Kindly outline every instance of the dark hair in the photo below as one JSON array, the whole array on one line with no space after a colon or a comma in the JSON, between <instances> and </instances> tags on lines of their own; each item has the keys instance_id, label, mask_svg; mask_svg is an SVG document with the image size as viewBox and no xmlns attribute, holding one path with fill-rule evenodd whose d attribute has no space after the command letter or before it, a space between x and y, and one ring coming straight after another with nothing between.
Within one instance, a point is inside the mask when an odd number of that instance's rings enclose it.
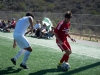
<instances>
[{"instance_id":1,"label":"dark hair","mask_svg":"<svg viewBox=\"0 0 100 75\"><path fill-rule=\"evenodd\" d=\"M65 18L72 18L72 14L71 11L67 11L66 15L65 13Z\"/></svg>"},{"instance_id":2,"label":"dark hair","mask_svg":"<svg viewBox=\"0 0 100 75\"><path fill-rule=\"evenodd\" d=\"M10 22L10 20L7 21Z\"/></svg>"},{"instance_id":3,"label":"dark hair","mask_svg":"<svg viewBox=\"0 0 100 75\"><path fill-rule=\"evenodd\" d=\"M26 13L26 16L30 16L33 17L34 20L34 15L31 13Z\"/></svg>"}]
</instances>

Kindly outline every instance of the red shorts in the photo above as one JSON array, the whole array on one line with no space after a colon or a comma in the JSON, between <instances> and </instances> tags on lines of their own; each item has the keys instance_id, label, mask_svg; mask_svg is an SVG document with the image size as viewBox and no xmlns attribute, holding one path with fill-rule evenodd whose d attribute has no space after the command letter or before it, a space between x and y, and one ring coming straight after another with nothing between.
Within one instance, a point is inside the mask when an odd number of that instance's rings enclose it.
<instances>
[{"instance_id":1,"label":"red shorts","mask_svg":"<svg viewBox=\"0 0 100 75\"><path fill-rule=\"evenodd\" d=\"M71 50L71 48L69 43L66 39L63 43L64 44L59 44L57 40L56 42L58 46L59 46L62 51Z\"/></svg>"}]
</instances>

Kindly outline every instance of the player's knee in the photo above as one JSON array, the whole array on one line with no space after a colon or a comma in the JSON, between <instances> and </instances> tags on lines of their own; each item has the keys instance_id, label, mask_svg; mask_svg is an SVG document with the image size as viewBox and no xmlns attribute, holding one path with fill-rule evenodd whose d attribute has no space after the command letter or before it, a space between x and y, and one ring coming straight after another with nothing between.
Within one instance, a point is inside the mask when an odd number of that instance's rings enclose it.
<instances>
[{"instance_id":1,"label":"player's knee","mask_svg":"<svg viewBox=\"0 0 100 75\"><path fill-rule=\"evenodd\" d=\"M69 56L72 52L73 51L69 51Z\"/></svg>"},{"instance_id":2,"label":"player's knee","mask_svg":"<svg viewBox=\"0 0 100 75\"><path fill-rule=\"evenodd\" d=\"M27 49L27 51L32 52L32 49Z\"/></svg>"},{"instance_id":3,"label":"player's knee","mask_svg":"<svg viewBox=\"0 0 100 75\"><path fill-rule=\"evenodd\" d=\"M32 48L30 47L29 51L32 52Z\"/></svg>"},{"instance_id":4,"label":"player's knee","mask_svg":"<svg viewBox=\"0 0 100 75\"><path fill-rule=\"evenodd\" d=\"M32 48L30 47L24 49L28 51L31 52L32 52Z\"/></svg>"},{"instance_id":5,"label":"player's knee","mask_svg":"<svg viewBox=\"0 0 100 75\"><path fill-rule=\"evenodd\" d=\"M32 52L32 49L27 50L31 52Z\"/></svg>"},{"instance_id":6,"label":"player's knee","mask_svg":"<svg viewBox=\"0 0 100 75\"><path fill-rule=\"evenodd\" d=\"M71 53L71 51L69 51L68 54L69 56Z\"/></svg>"},{"instance_id":7,"label":"player's knee","mask_svg":"<svg viewBox=\"0 0 100 75\"><path fill-rule=\"evenodd\" d=\"M67 50L65 51L67 55L69 55L73 52L71 50Z\"/></svg>"}]
</instances>

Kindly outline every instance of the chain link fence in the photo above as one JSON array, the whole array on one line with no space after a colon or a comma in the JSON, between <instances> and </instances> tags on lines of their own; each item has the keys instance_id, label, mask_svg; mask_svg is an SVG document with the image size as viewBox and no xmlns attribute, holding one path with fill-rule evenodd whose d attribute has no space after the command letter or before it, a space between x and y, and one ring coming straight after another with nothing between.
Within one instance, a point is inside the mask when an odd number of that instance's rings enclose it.
<instances>
[{"instance_id":1,"label":"chain link fence","mask_svg":"<svg viewBox=\"0 0 100 75\"><path fill-rule=\"evenodd\" d=\"M71 25L70 32L72 35L76 35L76 37L77 39L77 36L79 36L78 38L82 38L81 39L85 40L89 39L87 40L98 41L96 42L100 41L100 15L85 14L73 14L73 16L71 20ZM33 13L35 17L35 21L39 19L39 20L43 20L44 17L46 17L50 18L54 25L55 27L59 21L64 19L64 13L53 13L47 12L49 13L45 12L33 12ZM11 19L14 18L16 19L16 21L20 18L26 14L26 12L19 12L5 11L0 11L0 20L6 20L6 21Z\"/></svg>"}]
</instances>

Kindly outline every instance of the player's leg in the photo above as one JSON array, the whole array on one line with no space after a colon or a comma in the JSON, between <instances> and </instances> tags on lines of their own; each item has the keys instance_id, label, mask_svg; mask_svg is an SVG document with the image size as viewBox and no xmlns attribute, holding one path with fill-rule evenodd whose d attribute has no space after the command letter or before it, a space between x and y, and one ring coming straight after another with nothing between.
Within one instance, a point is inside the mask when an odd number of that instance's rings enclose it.
<instances>
[{"instance_id":1,"label":"player's leg","mask_svg":"<svg viewBox=\"0 0 100 75\"><path fill-rule=\"evenodd\" d=\"M25 51L26 50L23 49L19 50L19 51L14 58L11 59L12 63L15 65L16 65L16 61Z\"/></svg>"},{"instance_id":2,"label":"player's leg","mask_svg":"<svg viewBox=\"0 0 100 75\"><path fill-rule=\"evenodd\" d=\"M65 55L64 54L58 63L57 67L59 67L57 68L61 67L62 62L63 63ZM58 47L63 51L64 51L63 45L62 45L58 43L57 42Z\"/></svg>"},{"instance_id":3,"label":"player's leg","mask_svg":"<svg viewBox=\"0 0 100 75\"><path fill-rule=\"evenodd\" d=\"M20 67L23 67L24 69L28 69L28 66L27 68L26 63L29 57L31 52L32 52L32 49L28 41L25 36L22 36L22 40L21 41L20 39L21 43L19 43L21 48L25 49L24 57L21 64L20 63Z\"/></svg>"},{"instance_id":4,"label":"player's leg","mask_svg":"<svg viewBox=\"0 0 100 75\"><path fill-rule=\"evenodd\" d=\"M14 58L11 58L12 63L15 65L16 65L16 61L22 54L23 53L26 51L21 47L23 43L22 44L23 39L22 35L21 35L17 33L15 35L14 33L14 38L21 49L20 51L19 49L19 51L15 56ZM20 37L20 38L19 39L19 37Z\"/></svg>"},{"instance_id":5,"label":"player's leg","mask_svg":"<svg viewBox=\"0 0 100 75\"><path fill-rule=\"evenodd\" d=\"M63 46L63 51L64 49L65 53L60 61L61 63L66 62L68 62L69 56L72 52L71 53L71 48L68 42L65 42Z\"/></svg>"},{"instance_id":6,"label":"player's leg","mask_svg":"<svg viewBox=\"0 0 100 75\"><path fill-rule=\"evenodd\" d=\"M32 49L28 41L25 36L17 33L15 35L14 33L14 38L16 41L19 47L25 50L24 55L23 61L22 62L20 66L24 68L25 69L29 68L26 66L26 62L32 50ZM19 51L19 53L18 56L20 53Z\"/></svg>"},{"instance_id":7,"label":"player's leg","mask_svg":"<svg viewBox=\"0 0 100 75\"><path fill-rule=\"evenodd\" d=\"M31 52L32 52L32 48L31 47L23 48L27 51L25 51L23 60L21 64L19 65L25 69L29 69L28 68L26 65L26 63L29 57Z\"/></svg>"},{"instance_id":8,"label":"player's leg","mask_svg":"<svg viewBox=\"0 0 100 75\"><path fill-rule=\"evenodd\" d=\"M60 66L63 62L68 62L69 56L71 54L71 50L70 46L68 42L65 42L65 43L61 45L59 43L58 45L62 51L65 51L65 53L62 57L59 63Z\"/></svg>"},{"instance_id":9,"label":"player's leg","mask_svg":"<svg viewBox=\"0 0 100 75\"><path fill-rule=\"evenodd\" d=\"M65 62L68 62L69 56L72 52L71 49L70 45L67 41L65 44L65 55L64 53L65 57Z\"/></svg>"}]
</instances>

